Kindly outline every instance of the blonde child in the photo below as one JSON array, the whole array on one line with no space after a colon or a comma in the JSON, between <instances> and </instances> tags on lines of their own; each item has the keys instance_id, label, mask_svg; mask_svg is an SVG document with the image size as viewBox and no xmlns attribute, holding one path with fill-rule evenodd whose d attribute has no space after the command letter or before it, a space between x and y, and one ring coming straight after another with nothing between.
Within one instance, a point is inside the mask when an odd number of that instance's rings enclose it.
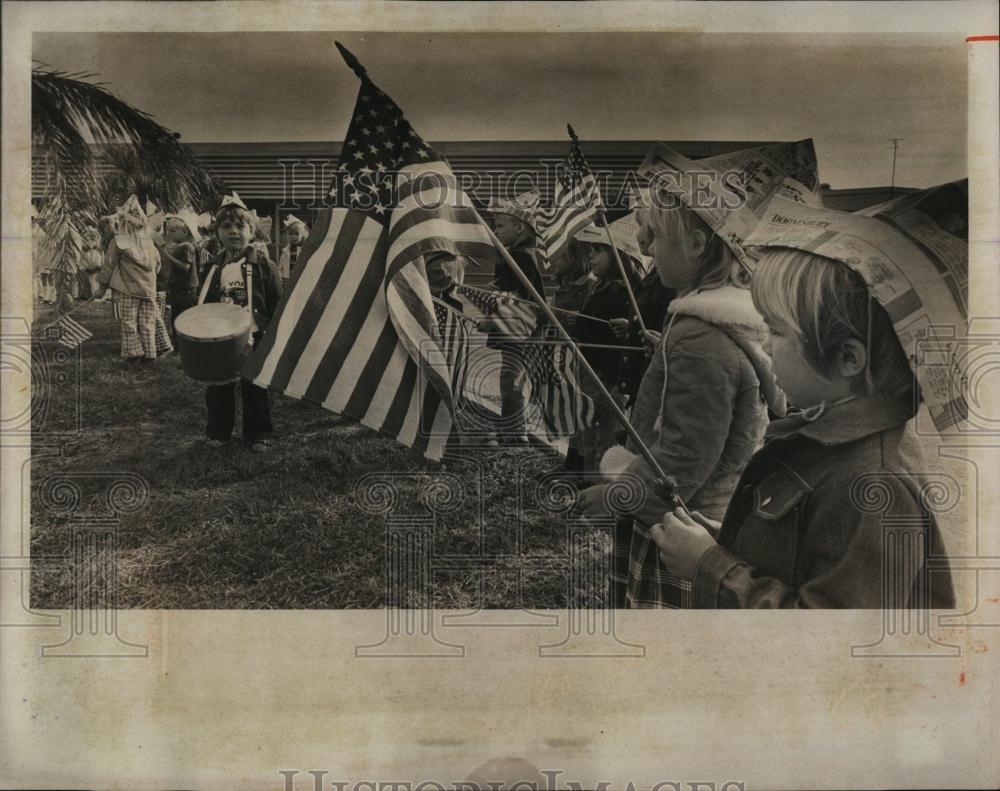
<instances>
[{"instance_id":1,"label":"blonde child","mask_svg":"<svg viewBox=\"0 0 1000 791\"><path fill-rule=\"evenodd\" d=\"M757 203L719 201L725 185L753 178L762 159L768 163L767 172L778 175L781 163L802 149L813 164L813 173L802 175L812 186L803 190L811 198L819 192L811 140L734 153L718 164L707 193L703 188L704 173L711 173L712 161L692 162L663 145L650 154L662 164L645 221L651 236L651 249L661 283L678 294L669 305L667 322L638 388L630 420L664 474L676 482L675 491L667 492L658 472L635 453L639 450L630 439L627 448L613 447L601 462L602 471L611 478L625 471L643 482L644 495L630 512L619 514L614 541L610 594L616 607L681 607L690 603L690 583L662 564L650 533L675 494L693 510L718 520L725 511L743 468L762 442L769 412L784 414L785 403L763 348L768 329L751 301L748 258L741 241L760 219L752 212ZM585 516L609 516L605 484L582 491L578 505ZM753 185L756 192L774 194L793 180L779 177Z\"/></svg>"},{"instance_id":2,"label":"blonde child","mask_svg":"<svg viewBox=\"0 0 1000 791\"><path fill-rule=\"evenodd\" d=\"M302 244L308 236L309 232L306 223L290 213L284 221L285 235L287 242L283 247L279 256L278 269L283 288L287 286L287 284L295 270L297 265Z\"/></svg>"},{"instance_id":3,"label":"blonde child","mask_svg":"<svg viewBox=\"0 0 1000 791\"><path fill-rule=\"evenodd\" d=\"M766 445L750 460L722 522L672 511L651 531L664 564L675 574L693 581L693 606L742 608L954 606L952 584L947 568L935 574L927 591L926 555L944 555L939 528L922 504L918 472L923 468L918 449L903 442L905 424L914 414L919 390L888 313L873 297L864 279L843 262L799 250L773 249L763 255L753 274L752 299L769 326L775 373L790 402L807 408L771 424ZM927 542L914 539L911 553L903 543L885 542L883 519L899 525L927 525ZM876 475L889 516L860 507L857 484ZM902 576L895 585L886 585L887 564Z\"/></svg>"},{"instance_id":4,"label":"blonde child","mask_svg":"<svg viewBox=\"0 0 1000 791\"><path fill-rule=\"evenodd\" d=\"M197 304L199 280L198 272L200 260L198 242L198 230L197 219L192 211L183 211L176 214L167 215L164 222L164 244L160 251L163 259L169 263L170 274L167 284L171 314L169 324L172 333L174 324L180 313Z\"/></svg>"},{"instance_id":5,"label":"blonde child","mask_svg":"<svg viewBox=\"0 0 1000 791\"><path fill-rule=\"evenodd\" d=\"M81 272L87 279L89 296L95 296L100 290L100 285L97 276L103 265L103 254L101 248L101 236L97 228L89 226L82 232L82 249L80 265Z\"/></svg>"}]
</instances>

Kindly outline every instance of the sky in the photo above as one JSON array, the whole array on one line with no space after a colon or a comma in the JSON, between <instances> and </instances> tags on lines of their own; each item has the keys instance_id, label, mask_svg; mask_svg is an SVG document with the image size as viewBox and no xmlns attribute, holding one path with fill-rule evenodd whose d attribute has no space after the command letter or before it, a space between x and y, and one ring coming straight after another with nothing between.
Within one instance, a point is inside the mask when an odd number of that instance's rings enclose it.
<instances>
[{"instance_id":1,"label":"sky","mask_svg":"<svg viewBox=\"0 0 1000 791\"><path fill-rule=\"evenodd\" d=\"M895 184L920 187L966 177L967 49L962 35L609 33L483 34L271 33L35 33L32 57L62 71L92 73L120 98L149 113L188 142L340 141L346 131L359 83L333 46L337 39L354 52L375 82L399 103L413 125L428 141L561 140L569 121L583 140L790 140L814 137L822 180L838 188L888 185L890 178L893 138L899 138Z\"/></svg>"}]
</instances>

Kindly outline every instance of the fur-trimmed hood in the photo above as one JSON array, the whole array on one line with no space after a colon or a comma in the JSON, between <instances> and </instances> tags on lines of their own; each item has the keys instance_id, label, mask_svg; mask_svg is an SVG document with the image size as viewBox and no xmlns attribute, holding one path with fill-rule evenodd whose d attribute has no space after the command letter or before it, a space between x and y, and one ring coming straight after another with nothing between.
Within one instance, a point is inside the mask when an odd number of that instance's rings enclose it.
<instances>
[{"instance_id":1,"label":"fur-trimmed hood","mask_svg":"<svg viewBox=\"0 0 1000 791\"><path fill-rule=\"evenodd\" d=\"M750 290L730 285L696 292L672 300L668 308L668 314L675 316L692 316L720 328L747 355L760 381L762 394L771 411L778 416L783 416L787 408L784 394L776 383L770 357L762 348L768 333L767 326L753 304Z\"/></svg>"}]
</instances>

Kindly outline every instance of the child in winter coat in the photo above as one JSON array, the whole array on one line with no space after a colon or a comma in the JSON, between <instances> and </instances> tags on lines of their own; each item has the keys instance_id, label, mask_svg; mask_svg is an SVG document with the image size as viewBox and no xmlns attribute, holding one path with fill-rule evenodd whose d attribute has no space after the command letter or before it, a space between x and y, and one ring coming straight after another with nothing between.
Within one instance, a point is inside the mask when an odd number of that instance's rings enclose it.
<instances>
[{"instance_id":1,"label":"child in winter coat","mask_svg":"<svg viewBox=\"0 0 1000 791\"><path fill-rule=\"evenodd\" d=\"M775 373L790 402L806 408L771 424L766 445L750 460L721 524L697 514L670 511L652 532L664 564L676 575L693 581L693 606L741 608L847 607L854 608L954 607L953 587L938 526L929 510L919 446L907 440L905 429L919 402L918 378L932 366L910 362L897 334L902 331L910 349L914 327L923 321L954 326L963 311L939 312L951 297L941 272L926 261L924 269L930 277L916 278L918 249L914 247L902 264L887 251L903 249L884 240L903 233L873 218L866 224L854 223L840 248L828 229L820 253L777 246L767 250L754 269L752 295L769 328ZM835 228L834 211L810 210L807 227ZM809 247L808 240L789 236L788 225L778 225L774 243ZM873 233L870 254L862 248L868 233ZM927 561L936 555L938 568L931 575ZM895 323L883 305L891 305Z\"/></svg>"},{"instance_id":2,"label":"child in winter coat","mask_svg":"<svg viewBox=\"0 0 1000 791\"><path fill-rule=\"evenodd\" d=\"M205 271L199 299L199 303L226 302L244 307L250 314L252 321L252 345L257 346L275 312L280 298L280 283L275 265L253 242L253 217L238 195L234 193L225 197L215 216L216 231L224 250L209 263ZM253 452L267 452L274 432L268 390L241 379L239 383L242 406L242 438ZM235 397L237 382L207 386L205 395L208 417L206 427L207 444L211 447L219 447L230 439L235 426Z\"/></svg>"}]
</instances>

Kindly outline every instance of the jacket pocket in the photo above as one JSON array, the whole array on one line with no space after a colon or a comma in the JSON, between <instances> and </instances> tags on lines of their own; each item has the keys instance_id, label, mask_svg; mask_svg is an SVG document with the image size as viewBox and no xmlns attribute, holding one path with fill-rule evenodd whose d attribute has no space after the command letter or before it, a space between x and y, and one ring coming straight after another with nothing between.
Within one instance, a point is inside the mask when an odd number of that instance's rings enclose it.
<instances>
[{"instance_id":1,"label":"jacket pocket","mask_svg":"<svg viewBox=\"0 0 1000 791\"><path fill-rule=\"evenodd\" d=\"M745 523L739 533L734 551L764 575L778 578L788 585L795 585L796 564L801 524L801 507L811 488L797 476L788 471L779 469L770 474L754 487L751 510Z\"/></svg>"}]
</instances>

